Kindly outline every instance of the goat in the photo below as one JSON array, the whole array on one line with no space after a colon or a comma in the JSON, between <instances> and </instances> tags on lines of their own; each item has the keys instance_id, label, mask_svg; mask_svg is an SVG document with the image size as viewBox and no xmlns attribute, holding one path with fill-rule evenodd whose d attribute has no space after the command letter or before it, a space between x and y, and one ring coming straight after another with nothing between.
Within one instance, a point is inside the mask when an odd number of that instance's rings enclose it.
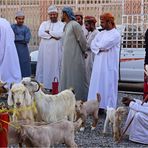
<instances>
[{"instance_id":1,"label":"goat","mask_svg":"<svg viewBox=\"0 0 148 148\"><path fill-rule=\"evenodd\" d=\"M48 123L38 122L40 123L35 122L29 123L30 124L29 125L28 124L28 122L25 121L27 120L18 120L20 121L15 122L17 121L12 122L14 121L10 121L9 123L7 135L8 139L8 145L14 145L19 144L19 147L22 147L23 144L27 146L25 147L33 147L33 146L30 141L30 140L26 138L24 141L23 138L21 134L21 126L23 125L27 125L29 126L30 125L34 126L32 125L37 125L46 124Z\"/></svg>"},{"instance_id":2,"label":"goat","mask_svg":"<svg viewBox=\"0 0 148 148\"><path fill-rule=\"evenodd\" d=\"M126 113L127 112L125 108L123 107L119 107L116 109L108 107L107 108L107 112L105 121L104 126L103 133L106 134L107 126L109 122L113 125L112 126L113 137L115 141L118 141L121 135L121 123L123 119L123 117Z\"/></svg>"},{"instance_id":3,"label":"goat","mask_svg":"<svg viewBox=\"0 0 148 148\"><path fill-rule=\"evenodd\" d=\"M24 120L28 120L29 122L33 122L35 117L35 113L36 115L37 113L36 109L33 104L34 103L32 97L29 92L27 88L21 83L16 83L15 85L14 83L9 91L8 98L7 102L9 106L14 106L13 117L12 115L13 121Z\"/></svg>"},{"instance_id":4,"label":"goat","mask_svg":"<svg viewBox=\"0 0 148 148\"><path fill-rule=\"evenodd\" d=\"M11 146L9 145L14 145L19 144L19 147L22 147L22 144L26 144L25 145L30 147L31 146L27 140L23 142L21 139L20 130L20 125L26 124L28 123L24 120L18 120L20 121L15 122L17 121L12 122L14 121L10 121L9 123L7 136L8 138L8 145Z\"/></svg>"},{"instance_id":5,"label":"goat","mask_svg":"<svg viewBox=\"0 0 148 148\"><path fill-rule=\"evenodd\" d=\"M77 145L74 140L75 135L74 134L77 129L78 128L79 128L82 123L82 119L81 118L76 122L74 123L70 121L66 120L65 119L60 121L44 125L21 125L20 132L20 138L23 143L25 143L29 141L31 147L48 147L53 146L56 144L65 144L69 147L77 147Z\"/></svg>"},{"instance_id":6,"label":"goat","mask_svg":"<svg viewBox=\"0 0 148 148\"><path fill-rule=\"evenodd\" d=\"M2 97L2 95L7 93L8 91L8 89L4 87L4 86L7 84L0 81L0 97Z\"/></svg>"},{"instance_id":7,"label":"goat","mask_svg":"<svg viewBox=\"0 0 148 148\"><path fill-rule=\"evenodd\" d=\"M76 121L80 116L83 120L82 126L80 130L83 131L84 131L85 127L86 120L88 115L92 115L93 117L93 123L91 127L91 130L94 130L96 127L98 120L98 116L99 104L101 99L100 94L97 93L97 99L95 100L90 100L85 102L81 101L76 101L75 112L76 110Z\"/></svg>"},{"instance_id":8,"label":"goat","mask_svg":"<svg viewBox=\"0 0 148 148\"><path fill-rule=\"evenodd\" d=\"M23 80L22 82L28 89L31 94L34 95L38 112L38 113L40 120L42 120L49 123L64 119L65 117L69 119L71 121L73 121L74 116L75 112L75 105L76 101L75 96L72 89L68 89L63 91L58 94L54 95L45 94L40 87L40 85L36 82L30 81L32 80L28 78L28 79ZM36 90L38 91L35 91Z\"/></svg>"}]
</instances>

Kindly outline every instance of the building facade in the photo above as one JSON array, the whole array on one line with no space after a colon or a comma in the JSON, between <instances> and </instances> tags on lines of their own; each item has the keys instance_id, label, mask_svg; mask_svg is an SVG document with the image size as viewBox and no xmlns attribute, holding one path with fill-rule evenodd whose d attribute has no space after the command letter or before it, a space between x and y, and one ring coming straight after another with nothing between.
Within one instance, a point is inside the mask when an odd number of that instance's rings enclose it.
<instances>
[{"instance_id":1,"label":"building facade","mask_svg":"<svg viewBox=\"0 0 148 148\"><path fill-rule=\"evenodd\" d=\"M30 46L31 50L37 48L39 43L39 39L37 35L37 32L41 22L48 19L47 9L51 4L55 4L58 7L59 11L59 19L61 16L61 11L64 6L68 6L72 7L74 11L82 11L84 16L89 15L95 16L97 20L97 25L98 27L100 23L99 21L100 15L105 12L111 12L115 17L116 24L133 24L138 22L139 24L144 26L142 32L143 33L147 27L148 21L148 16L142 14L148 14L148 0L0 0L0 17L3 17L7 19L10 23L14 23L15 21L15 14L17 10L22 9L24 12L26 17L25 19L25 23L31 30L32 34L32 38L30 44Z\"/></svg>"},{"instance_id":2,"label":"building facade","mask_svg":"<svg viewBox=\"0 0 148 148\"><path fill-rule=\"evenodd\" d=\"M94 16L97 20L98 24L97 24L99 27L99 19L101 14L105 12L110 12L114 15L116 19L116 23L119 24L121 24L122 16L122 0L55 0L54 3L54 4L58 6L60 10L62 9L64 5L66 5L72 7L74 11L79 11L83 12L83 16L90 15Z\"/></svg>"}]
</instances>

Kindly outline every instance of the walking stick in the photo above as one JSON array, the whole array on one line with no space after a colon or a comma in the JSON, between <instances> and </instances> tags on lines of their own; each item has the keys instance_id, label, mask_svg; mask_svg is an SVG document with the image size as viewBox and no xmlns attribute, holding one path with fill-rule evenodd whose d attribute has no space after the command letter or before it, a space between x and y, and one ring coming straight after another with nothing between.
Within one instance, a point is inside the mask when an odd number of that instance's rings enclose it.
<instances>
[{"instance_id":1,"label":"walking stick","mask_svg":"<svg viewBox=\"0 0 148 148\"><path fill-rule=\"evenodd\" d=\"M118 143L121 142L121 141L123 138L125 134L132 122L135 116L135 113L127 126L120 137L118 141ZM147 95L141 104L142 106L144 103L145 102L148 100L148 95Z\"/></svg>"}]
</instances>

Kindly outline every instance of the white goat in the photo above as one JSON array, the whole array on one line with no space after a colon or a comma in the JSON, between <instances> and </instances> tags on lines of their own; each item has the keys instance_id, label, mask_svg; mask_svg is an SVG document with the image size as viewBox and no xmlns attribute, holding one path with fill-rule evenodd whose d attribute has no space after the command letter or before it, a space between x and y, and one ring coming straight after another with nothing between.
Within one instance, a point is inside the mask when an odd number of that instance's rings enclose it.
<instances>
[{"instance_id":1,"label":"white goat","mask_svg":"<svg viewBox=\"0 0 148 148\"><path fill-rule=\"evenodd\" d=\"M119 107L116 109L108 107L107 108L107 112L105 121L104 126L103 132L105 135L107 128L107 126L109 122L113 125L112 126L113 137L115 141L118 141L121 135L121 123L123 119L123 118L127 111L126 110L124 107Z\"/></svg>"},{"instance_id":2,"label":"white goat","mask_svg":"<svg viewBox=\"0 0 148 148\"><path fill-rule=\"evenodd\" d=\"M71 89L68 89L63 91L56 95L53 95L45 94L40 87L38 91L36 91L38 86L40 85L35 82L30 81L32 80L26 79L21 82L27 87L31 94L33 94L35 99L38 112L38 114L41 119L42 120L49 123L58 121L59 120L64 119L65 117L69 119L71 121L73 121L74 116L75 112L75 105L76 101L75 96Z\"/></svg>"},{"instance_id":3,"label":"white goat","mask_svg":"<svg viewBox=\"0 0 148 148\"><path fill-rule=\"evenodd\" d=\"M24 144L25 142L25 144L29 142L31 147L48 147L53 146L56 144L65 144L69 147L77 147L77 145L74 140L75 134L74 136L75 130L82 124L82 120L81 118L76 122L74 123L70 121L64 120L59 121L57 122L44 125L21 125L20 135L21 133L20 139L21 139Z\"/></svg>"},{"instance_id":4,"label":"white goat","mask_svg":"<svg viewBox=\"0 0 148 148\"><path fill-rule=\"evenodd\" d=\"M13 104L14 108L13 117L13 121L22 120L29 120L27 121L32 122L34 121L34 117L36 113L36 111L33 104L34 103L32 97L29 92L27 88L21 83L15 83L17 84L13 84L11 89L9 91L8 98L7 102L9 106L12 106Z\"/></svg>"},{"instance_id":5,"label":"white goat","mask_svg":"<svg viewBox=\"0 0 148 148\"><path fill-rule=\"evenodd\" d=\"M27 143L29 143L29 139L28 141L26 140L27 141L22 141L20 131L20 126L28 123L24 120L20 120L18 121L12 122L12 121L9 123L7 136L8 140L8 145L11 146L9 145L14 145L19 144L19 147L22 147L22 144L24 144L27 146L25 147L30 147L31 145ZM34 125L34 122L33 123Z\"/></svg>"}]
</instances>

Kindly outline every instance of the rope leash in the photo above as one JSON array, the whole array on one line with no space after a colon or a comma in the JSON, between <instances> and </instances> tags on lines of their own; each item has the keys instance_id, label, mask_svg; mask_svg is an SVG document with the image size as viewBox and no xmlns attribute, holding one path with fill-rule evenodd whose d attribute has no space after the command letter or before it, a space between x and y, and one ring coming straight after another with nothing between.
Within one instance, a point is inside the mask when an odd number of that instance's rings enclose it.
<instances>
[{"instance_id":1,"label":"rope leash","mask_svg":"<svg viewBox=\"0 0 148 148\"><path fill-rule=\"evenodd\" d=\"M16 126L13 124L4 120L0 119L0 121L4 123L9 125L18 130L19 128L20 130L20 126Z\"/></svg>"},{"instance_id":2,"label":"rope leash","mask_svg":"<svg viewBox=\"0 0 148 148\"><path fill-rule=\"evenodd\" d=\"M32 104L33 105L23 107L10 109L6 109L4 108L0 109L0 113L6 113L17 112L29 110L33 109L35 113L37 113L36 104L35 100Z\"/></svg>"}]
</instances>

